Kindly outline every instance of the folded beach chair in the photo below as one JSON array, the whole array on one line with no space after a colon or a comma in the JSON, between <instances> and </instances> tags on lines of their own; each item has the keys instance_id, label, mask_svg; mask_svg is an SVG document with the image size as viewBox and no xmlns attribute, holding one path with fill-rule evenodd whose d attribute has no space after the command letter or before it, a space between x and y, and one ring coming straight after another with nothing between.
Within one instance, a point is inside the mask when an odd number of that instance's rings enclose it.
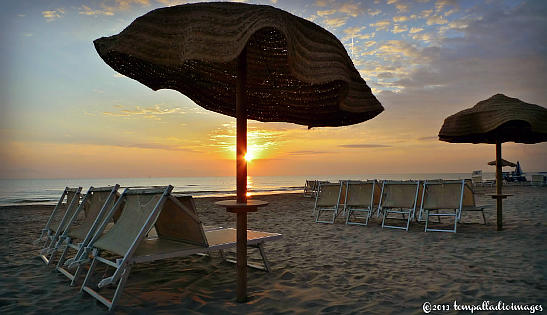
<instances>
[{"instance_id":1,"label":"folded beach chair","mask_svg":"<svg viewBox=\"0 0 547 315\"><path fill-rule=\"evenodd\" d=\"M46 264L50 263L45 255L53 244L54 245L60 234L78 207L80 199L80 194L83 187L73 188L66 187L61 196L56 206L52 212L43 230L42 228L40 237L34 243L38 243L43 239L45 240L39 255Z\"/></svg>"},{"instance_id":2,"label":"folded beach chair","mask_svg":"<svg viewBox=\"0 0 547 315\"><path fill-rule=\"evenodd\" d=\"M56 269L71 280L71 285L74 285L77 280L81 270L79 267L73 275L64 265L68 251L72 249L76 251L75 256L68 261L67 265L76 260L78 260L83 253L86 246L91 240L106 214L113 206L118 196L119 185L104 187L90 187L84 198L60 237L49 259L51 262L57 250L65 246L57 264ZM77 216L83 212L86 216L77 226L75 223Z\"/></svg>"},{"instance_id":3,"label":"folded beach chair","mask_svg":"<svg viewBox=\"0 0 547 315\"><path fill-rule=\"evenodd\" d=\"M411 219L414 219L417 203L419 187L419 181L384 181L382 185L381 196L380 202L378 208L378 213L383 215L382 223L382 227L408 230ZM406 226L398 226L386 224L386 220L392 220L397 219L406 221ZM389 217L390 214L401 215L401 218L393 217Z\"/></svg>"},{"instance_id":4,"label":"folded beach chair","mask_svg":"<svg viewBox=\"0 0 547 315\"><path fill-rule=\"evenodd\" d=\"M459 180L457 181L452 181L432 182L424 181L423 185L421 212L425 214L425 232L429 231L450 232L456 232L458 222L461 218L461 213L463 204L465 185L465 180ZM441 217L454 217L454 229L442 229L438 228L434 229L429 228L429 218L434 216Z\"/></svg>"},{"instance_id":5,"label":"folded beach chair","mask_svg":"<svg viewBox=\"0 0 547 315\"><path fill-rule=\"evenodd\" d=\"M462 208L462 212L461 216L463 217L463 212L481 212L484 224L485 225L487 224L484 212L485 207L483 206L477 206L475 200L475 195L473 190L472 183L470 180L466 179L465 182L463 199ZM463 218L460 218L460 220L463 224Z\"/></svg>"},{"instance_id":6,"label":"folded beach chair","mask_svg":"<svg viewBox=\"0 0 547 315\"><path fill-rule=\"evenodd\" d=\"M345 199L346 224L359 225L367 225L368 221L372 214L374 207L374 200L375 188L378 186L375 180L366 182L350 181L346 181ZM353 219L364 220L364 222L352 221Z\"/></svg>"},{"instance_id":7,"label":"folded beach chair","mask_svg":"<svg viewBox=\"0 0 547 315\"><path fill-rule=\"evenodd\" d=\"M317 186L317 181L315 180L306 180L306 182L304 188L304 193L303 193L305 197L310 197L314 196L315 188L316 184Z\"/></svg>"},{"instance_id":8,"label":"folded beach chair","mask_svg":"<svg viewBox=\"0 0 547 315\"><path fill-rule=\"evenodd\" d=\"M323 183L319 185L314 208L314 213L316 213L316 218L315 222L322 223L334 223L335 220L339 213L339 202L342 189L342 183ZM330 220L321 219L321 215L325 212L332 212L332 216Z\"/></svg>"},{"instance_id":9,"label":"folded beach chair","mask_svg":"<svg viewBox=\"0 0 547 315\"><path fill-rule=\"evenodd\" d=\"M148 189L126 189L122 194L101 225L88 245L90 253L93 258L81 290L89 294L105 305L111 310L116 306L130 273L131 269L134 264L184 256L236 247L236 230L229 228L216 228L205 231L193 208L189 207L170 194L172 186L167 187ZM115 291L111 300L92 288L91 281L94 276L98 262L114 268L112 275L99 281L97 285L99 290L106 286L115 285ZM263 255L262 244L266 241L280 239L280 234L248 230L248 237L247 242L249 246L259 245ZM119 218L110 230L103 233L109 219L123 202L126 202ZM157 233L157 238L147 238L147 234L154 225ZM114 260L108 259L102 254L107 252ZM266 261L264 254L262 259Z\"/></svg>"}]
</instances>

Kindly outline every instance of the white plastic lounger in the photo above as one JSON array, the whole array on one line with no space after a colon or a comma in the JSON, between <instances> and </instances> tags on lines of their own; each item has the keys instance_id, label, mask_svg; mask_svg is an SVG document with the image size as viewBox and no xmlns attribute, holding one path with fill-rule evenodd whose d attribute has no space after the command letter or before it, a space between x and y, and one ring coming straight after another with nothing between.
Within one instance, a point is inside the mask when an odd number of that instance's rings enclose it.
<instances>
[{"instance_id":1,"label":"white plastic lounger","mask_svg":"<svg viewBox=\"0 0 547 315\"><path fill-rule=\"evenodd\" d=\"M83 187L73 188L66 187L57 204L50 216L43 230L42 228L40 237L34 243L39 243L45 235L45 242L40 252L39 257L47 264L49 264L49 260L46 255L54 246L59 236L64 229L79 205L81 191ZM66 196L66 202L64 203L65 198Z\"/></svg>"},{"instance_id":2,"label":"white plastic lounger","mask_svg":"<svg viewBox=\"0 0 547 315\"><path fill-rule=\"evenodd\" d=\"M236 229L214 229L205 231L194 210L186 205L170 194L172 186L153 189L126 189L122 194L103 222L88 246L93 259L81 289L92 296L112 310L118 302L133 265L138 263L170 258L187 256L195 254L231 248L236 246ZM98 289L114 284L116 288L111 301L92 288L90 283L98 263L102 263L114 268L112 276L100 280L97 285ZM248 245L257 245L263 255L262 244L266 241L280 239L281 234L254 231L248 230ZM112 228L103 234L106 223L122 202L126 202L119 218ZM120 258L112 261L103 257L101 252L107 252ZM158 236L154 238L145 237L152 227L155 227Z\"/></svg>"},{"instance_id":3,"label":"white plastic lounger","mask_svg":"<svg viewBox=\"0 0 547 315\"><path fill-rule=\"evenodd\" d=\"M346 185L345 207L346 211L346 224L353 225L367 225L368 221L372 214L374 206L374 195L376 186L376 180L364 182L348 181L347 180ZM364 222L352 221L353 219L364 220Z\"/></svg>"},{"instance_id":4,"label":"white plastic lounger","mask_svg":"<svg viewBox=\"0 0 547 315\"><path fill-rule=\"evenodd\" d=\"M69 248L77 251L73 258L68 260L67 265L80 258L84 251L85 247L91 240L106 214L112 207L117 199L119 186L117 183L115 186L101 187L90 187L87 193L84 197L79 208L74 214L71 220L60 237L54 250L49 259L52 260L54 255L61 246L65 246L57 264L56 269L71 280L71 285L75 285L81 270L79 267L73 275L64 265ZM74 223L77 217L83 209L86 218L77 226Z\"/></svg>"},{"instance_id":5,"label":"white plastic lounger","mask_svg":"<svg viewBox=\"0 0 547 315\"><path fill-rule=\"evenodd\" d=\"M378 208L378 213L383 213L382 228L387 227L387 228L402 229L408 231L410 221L414 219L417 203L419 187L419 181L384 181L382 184L381 196ZM386 220L393 220L396 219L406 221L406 226L398 226L386 224ZM390 214L401 215L401 218L393 217L389 217Z\"/></svg>"},{"instance_id":6,"label":"white plastic lounger","mask_svg":"<svg viewBox=\"0 0 547 315\"><path fill-rule=\"evenodd\" d=\"M314 213L316 213L316 223L328 223L333 224L335 220L339 213L339 203L342 187L342 183L321 183L319 186L314 208ZM325 212L332 212L332 218L329 220L321 219L321 214Z\"/></svg>"},{"instance_id":7,"label":"white plastic lounger","mask_svg":"<svg viewBox=\"0 0 547 315\"><path fill-rule=\"evenodd\" d=\"M453 181L431 182L425 181L423 185L422 205L420 209L421 212L425 213L425 232L431 231L448 232L456 233L458 220L460 222L464 195L465 180L461 180L459 181ZM454 228L452 229L429 228L429 218L433 216L442 217L454 217Z\"/></svg>"}]
</instances>

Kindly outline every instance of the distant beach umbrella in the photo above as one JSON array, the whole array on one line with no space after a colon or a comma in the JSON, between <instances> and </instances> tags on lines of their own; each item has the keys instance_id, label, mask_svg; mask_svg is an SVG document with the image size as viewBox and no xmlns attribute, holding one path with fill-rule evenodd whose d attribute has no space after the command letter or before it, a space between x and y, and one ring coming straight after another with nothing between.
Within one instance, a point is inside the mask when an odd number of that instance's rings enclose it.
<instances>
[{"instance_id":1,"label":"distant beach umbrella","mask_svg":"<svg viewBox=\"0 0 547 315\"><path fill-rule=\"evenodd\" d=\"M537 105L527 103L515 98L508 97L502 94L496 94L488 99L480 102L471 108L459 112L446 118L439 134L439 140L454 143L483 143L496 144L496 194L491 196L497 200L497 229L502 231L502 200L508 196L502 194L502 172L501 143L506 142L513 142L531 144L547 141L547 109Z\"/></svg>"},{"instance_id":2,"label":"distant beach umbrella","mask_svg":"<svg viewBox=\"0 0 547 315\"><path fill-rule=\"evenodd\" d=\"M507 167L507 166L511 167L515 167L517 166L516 164L511 162L504 159L500 159L502 160L500 162L502 167ZM497 161L495 160L487 163L487 164L491 166L495 166L497 165Z\"/></svg>"},{"instance_id":3,"label":"distant beach umbrella","mask_svg":"<svg viewBox=\"0 0 547 315\"><path fill-rule=\"evenodd\" d=\"M116 71L140 82L154 90L173 89L182 93L204 108L237 118L237 149L236 155L237 183L237 200L231 204L232 211L237 212L238 244L237 256L238 264L238 301L246 301L246 211L255 211L259 202L252 200L247 201L246 193L247 167L244 157L247 149L247 118L265 122L290 122L310 127L351 125L371 119L382 112L383 108L355 68L344 47L335 36L316 24L270 6L235 3L196 3L154 10L138 18L119 34L94 40L95 47L102 59Z\"/></svg>"}]
</instances>

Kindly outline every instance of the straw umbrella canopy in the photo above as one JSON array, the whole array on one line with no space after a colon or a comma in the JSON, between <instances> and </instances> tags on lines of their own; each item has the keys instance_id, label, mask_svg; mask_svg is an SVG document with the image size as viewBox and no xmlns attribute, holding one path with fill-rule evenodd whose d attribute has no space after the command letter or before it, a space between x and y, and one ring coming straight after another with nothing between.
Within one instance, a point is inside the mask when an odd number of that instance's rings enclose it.
<instances>
[{"instance_id":1,"label":"straw umbrella canopy","mask_svg":"<svg viewBox=\"0 0 547 315\"><path fill-rule=\"evenodd\" d=\"M173 89L181 92L203 108L237 118L237 148L236 152L237 200L231 204L231 211L237 213L238 301L246 301L246 212L255 210L260 203L255 200L246 201L247 169L245 158L247 118L265 122L289 122L314 127L351 125L371 119L384 110L356 69L340 41L332 34L315 24L278 9L269 6L234 3L196 3L154 10L138 18L119 34L94 40L95 47L101 58L116 71L138 81L154 90Z\"/></svg>"},{"instance_id":2,"label":"straw umbrella canopy","mask_svg":"<svg viewBox=\"0 0 547 315\"><path fill-rule=\"evenodd\" d=\"M497 200L497 229L502 231L502 200L508 196L502 194L502 173L501 142L511 142L531 144L547 141L547 109L537 105L526 103L516 98L508 97L502 94L498 94L480 102L471 108L459 112L446 118L439 134L439 140L454 143L483 143L496 144L496 194L491 196Z\"/></svg>"},{"instance_id":3,"label":"straw umbrella canopy","mask_svg":"<svg viewBox=\"0 0 547 315\"><path fill-rule=\"evenodd\" d=\"M507 167L505 166L514 167L518 166L516 164L511 162L504 159L500 159L502 160L500 162L502 167ZM497 165L497 161L495 160L487 163L487 164L491 166L495 166Z\"/></svg>"}]
</instances>

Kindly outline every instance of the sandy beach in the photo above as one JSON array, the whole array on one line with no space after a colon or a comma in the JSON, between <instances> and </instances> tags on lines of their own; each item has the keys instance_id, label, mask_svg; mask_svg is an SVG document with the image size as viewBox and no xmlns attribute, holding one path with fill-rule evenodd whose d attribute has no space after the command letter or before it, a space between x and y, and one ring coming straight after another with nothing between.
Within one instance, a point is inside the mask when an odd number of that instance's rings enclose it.
<instances>
[{"instance_id":1,"label":"sandy beach","mask_svg":"<svg viewBox=\"0 0 547 315\"><path fill-rule=\"evenodd\" d=\"M249 269L248 274L249 303L241 304L235 302L235 267L216 256L209 257L195 256L135 265L115 313L163 314L178 313L190 314L207 313L259 314L372 313L423 313L422 307L425 302L453 306L454 300L459 304L479 305L484 301L547 306L547 187L504 187L504 192L515 195L504 202L504 232L495 231L495 202L487 196L494 188L477 189L477 205L488 205L486 215L489 226L480 225L479 213L464 213L464 224L458 225L458 233L424 233L422 224L412 222L409 232L383 229L375 218L366 227L345 225L341 217L332 225L314 223L312 212L314 201L299 194L270 195L256 197L271 203L268 207L249 215L248 228L283 234L283 239L266 244L266 252L272 267L272 273ZM70 287L66 278L38 258L38 247L33 245L51 210L51 206L0 207L0 253L0 314L61 313L93 314L106 312L106 308L87 295L80 294L79 287ZM196 198L196 204L200 218L207 225L235 226L235 216L212 203L225 198Z\"/></svg>"}]
</instances>

